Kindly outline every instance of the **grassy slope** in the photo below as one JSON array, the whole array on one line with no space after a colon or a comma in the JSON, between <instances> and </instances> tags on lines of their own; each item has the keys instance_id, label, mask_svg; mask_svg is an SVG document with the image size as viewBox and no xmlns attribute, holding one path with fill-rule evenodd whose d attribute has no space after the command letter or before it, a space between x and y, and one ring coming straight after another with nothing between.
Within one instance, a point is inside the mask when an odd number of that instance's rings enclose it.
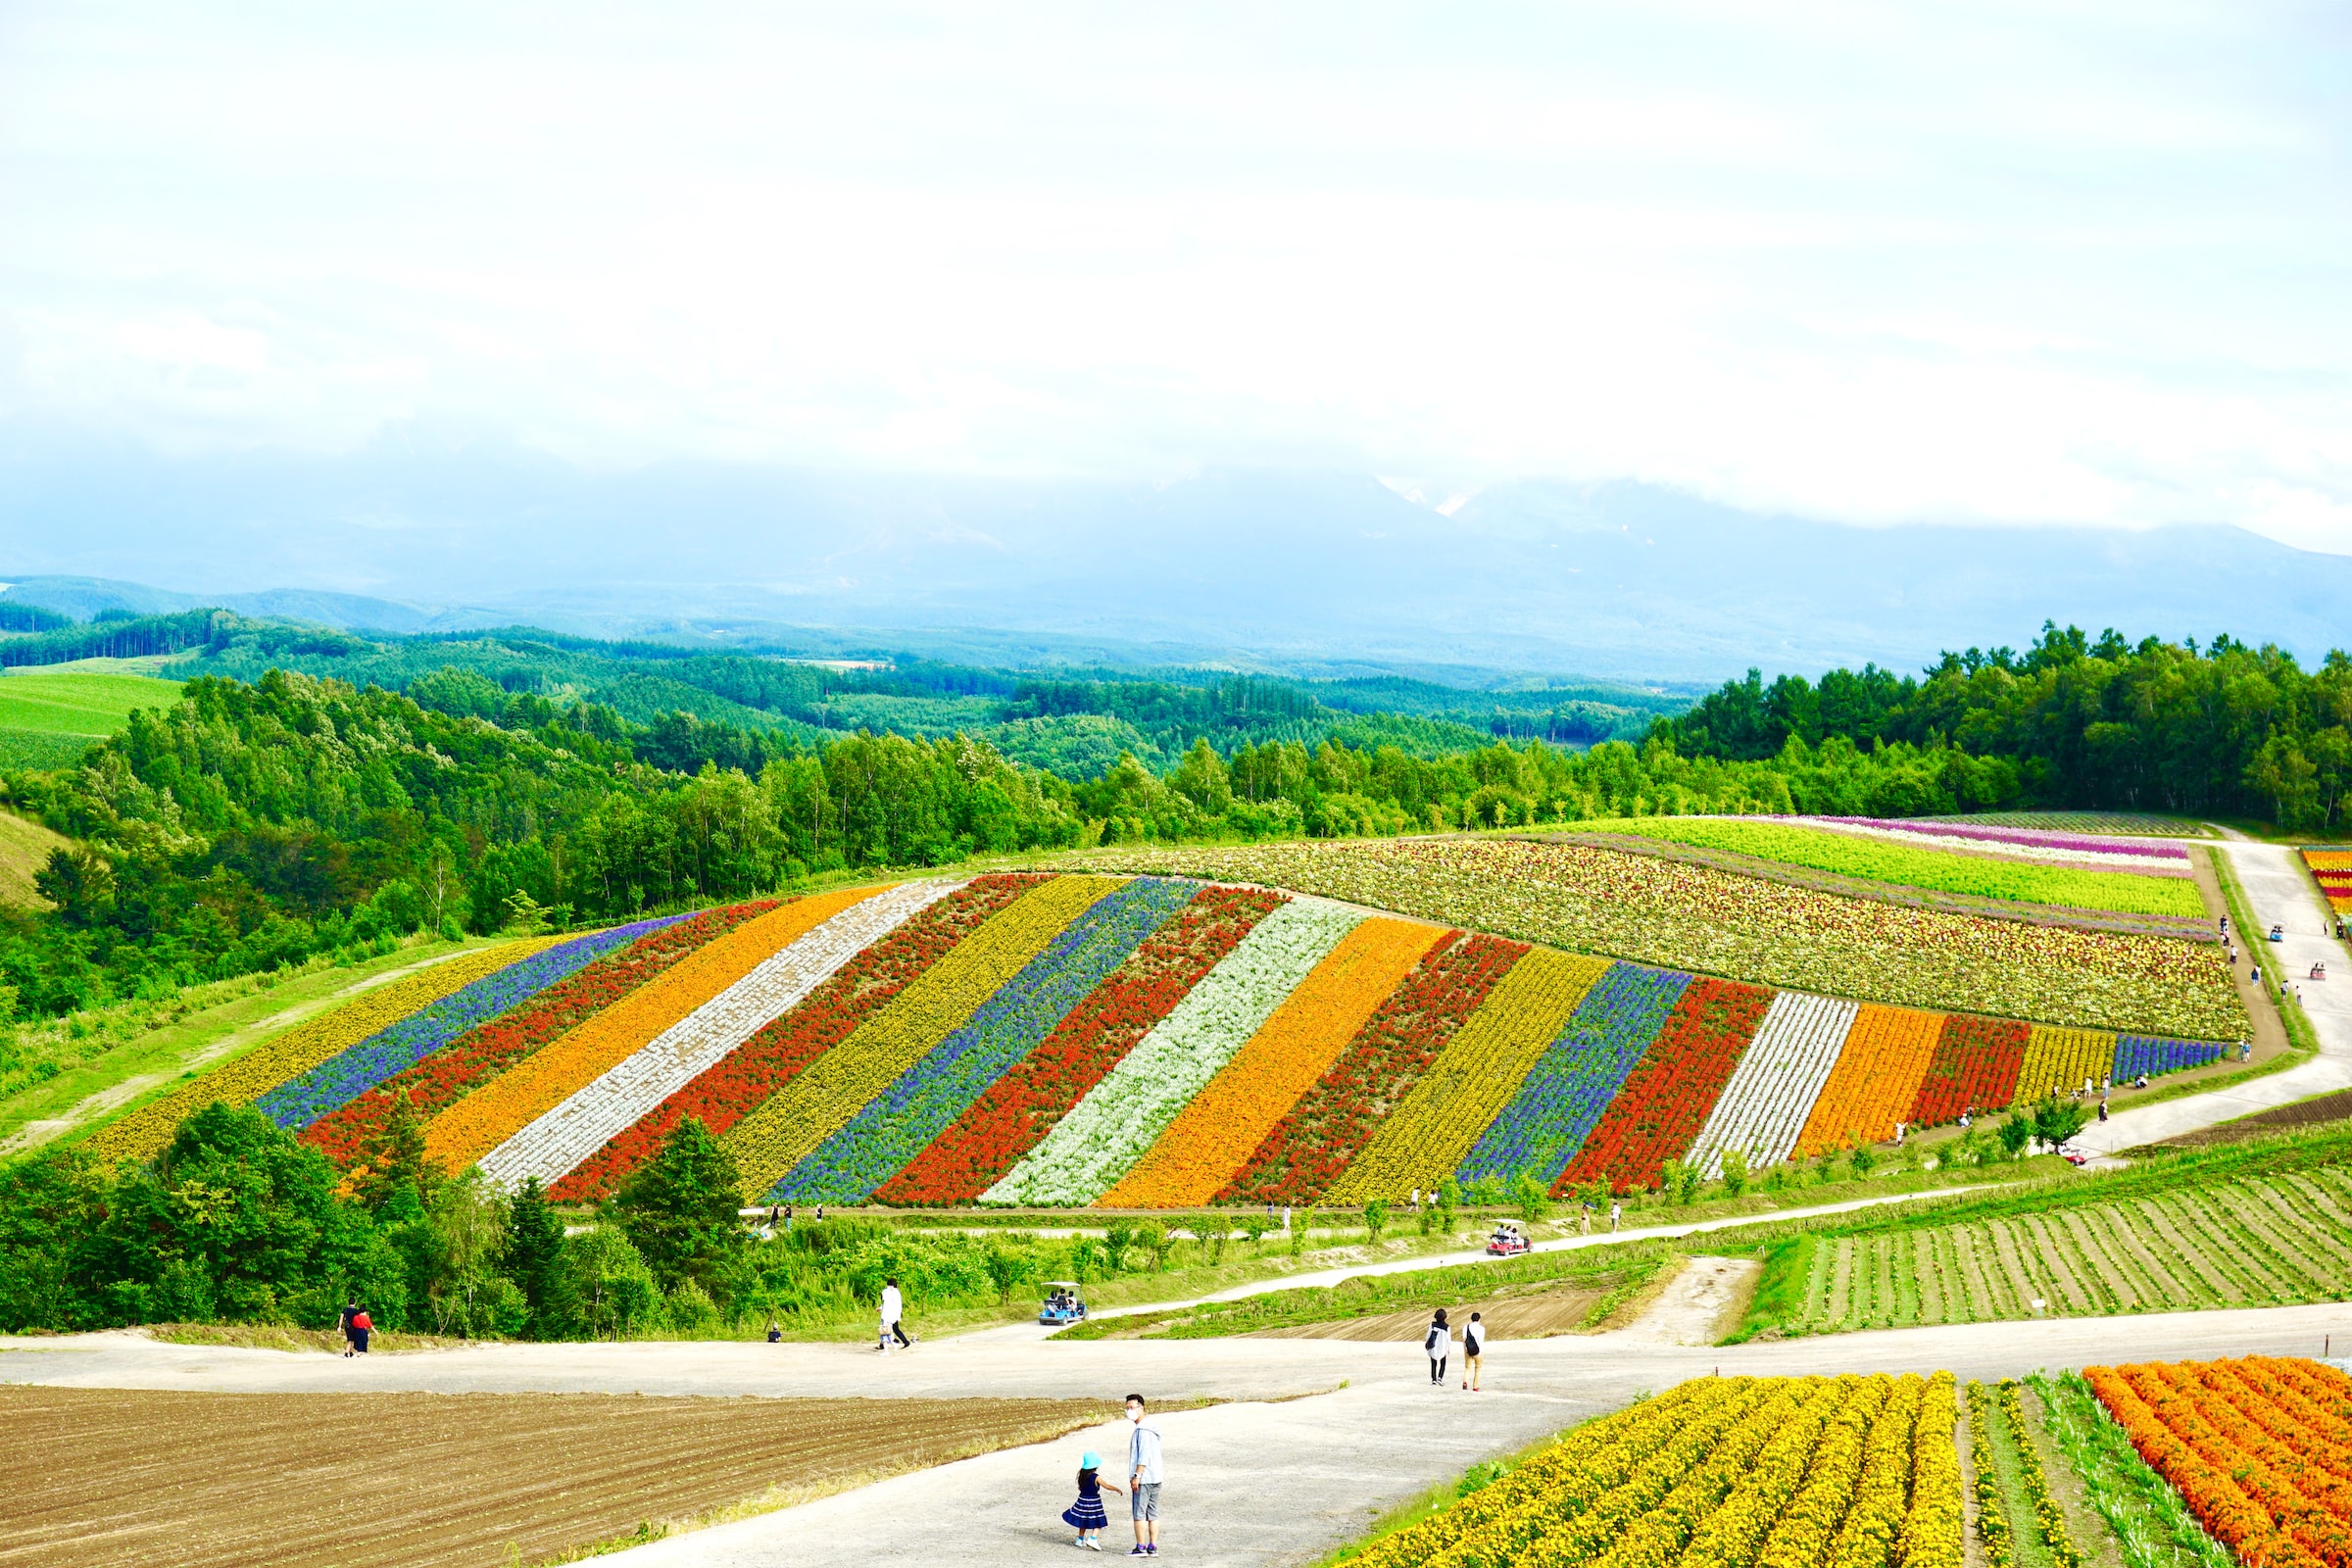
<instances>
[{"instance_id":1,"label":"grassy slope","mask_svg":"<svg viewBox=\"0 0 2352 1568\"><path fill-rule=\"evenodd\" d=\"M109 1118L172 1089L197 1062L207 1069L232 1059L371 978L459 951L453 944L415 947L352 966L318 966L287 976L256 975L195 988L165 1004L131 1003L81 1017L84 1033L74 1036L72 1021L46 1020L20 1026L10 1054L32 1064L20 1075L46 1070L48 1075L0 1100L0 1145L7 1145L31 1122L73 1118L74 1125L53 1134L74 1142ZM82 1103L102 1093L109 1099L94 1107Z\"/></svg>"},{"instance_id":2,"label":"grassy slope","mask_svg":"<svg viewBox=\"0 0 2352 1568\"><path fill-rule=\"evenodd\" d=\"M2206 912L2192 883L2186 879L2041 864L1882 842L1851 834L1768 821L1698 817L1646 817L1577 824L1584 831L1622 833L1751 855L1776 861L1876 881L1977 897L2135 913L2199 918Z\"/></svg>"},{"instance_id":3,"label":"grassy slope","mask_svg":"<svg viewBox=\"0 0 2352 1568\"><path fill-rule=\"evenodd\" d=\"M79 671L62 673L41 669L0 678L0 729L98 737L116 732L133 710L168 706L179 697L181 683L133 674Z\"/></svg>"},{"instance_id":4,"label":"grassy slope","mask_svg":"<svg viewBox=\"0 0 2352 1568\"><path fill-rule=\"evenodd\" d=\"M32 875L44 865L52 852L69 844L67 839L38 824L7 812L0 812L0 905L21 908L48 906L33 889Z\"/></svg>"}]
</instances>

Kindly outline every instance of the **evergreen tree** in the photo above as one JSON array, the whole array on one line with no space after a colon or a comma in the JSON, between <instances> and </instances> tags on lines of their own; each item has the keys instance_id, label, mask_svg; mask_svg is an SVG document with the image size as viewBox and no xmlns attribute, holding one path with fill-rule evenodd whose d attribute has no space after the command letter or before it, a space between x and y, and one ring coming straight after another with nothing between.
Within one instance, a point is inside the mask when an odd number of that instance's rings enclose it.
<instances>
[{"instance_id":1,"label":"evergreen tree","mask_svg":"<svg viewBox=\"0 0 2352 1568\"><path fill-rule=\"evenodd\" d=\"M570 1317L561 1263L564 1226L545 1200L539 1178L529 1177L511 1203L502 1270L521 1291L529 1310L524 1332L533 1339L555 1339L563 1336Z\"/></svg>"},{"instance_id":2,"label":"evergreen tree","mask_svg":"<svg viewBox=\"0 0 2352 1568\"><path fill-rule=\"evenodd\" d=\"M696 1117L688 1116L669 1133L657 1154L634 1173L616 1196L612 1206L621 1228L664 1289L691 1278L722 1305L731 1299L747 1240L739 1219L738 1171L732 1156Z\"/></svg>"},{"instance_id":3,"label":"evergreen tree","mask_svg":"<svg viewBox=\"0 0 2352 1568\"><path fill-rule=\"evenodd\" d=\"M440 1174L426 1153L426 1123L416 1111L405 1089L396 1094L383 1132L367 1147L368 1176L362 1184L362 1195L368 1205L381 1213L398 1199L402 1217L420 1215L429 1204ZM414 1197L414 1205L405 1200Z\"/></svg>"}]
</instances>

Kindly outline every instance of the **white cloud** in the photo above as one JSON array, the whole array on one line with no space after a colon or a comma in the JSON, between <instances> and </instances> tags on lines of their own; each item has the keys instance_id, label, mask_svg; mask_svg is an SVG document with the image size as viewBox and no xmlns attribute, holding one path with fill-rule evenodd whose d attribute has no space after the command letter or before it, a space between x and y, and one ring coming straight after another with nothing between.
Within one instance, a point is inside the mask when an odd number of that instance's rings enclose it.
<instances>
[{"instance_id":1,"label":"white cloud","mask_svg":"<svg viewBox=\"0 0 2352 1568\"><path fill-rule=\"evenodd\" d=\"M1748 505L1865 519L2236 520L2352 551L2352 330L2341 24L2323 13L2267 5L1728 6L934 8L410 7L385 15L155 6L17 8L0 28L0 405L174 445L348 447L406 420L484 427L597 466L699 455L819 464L1163 476L1218 462L1341 464L1411 475L1433 505L1508 475L1643 476Z\"/></svg>"}]
</instances>

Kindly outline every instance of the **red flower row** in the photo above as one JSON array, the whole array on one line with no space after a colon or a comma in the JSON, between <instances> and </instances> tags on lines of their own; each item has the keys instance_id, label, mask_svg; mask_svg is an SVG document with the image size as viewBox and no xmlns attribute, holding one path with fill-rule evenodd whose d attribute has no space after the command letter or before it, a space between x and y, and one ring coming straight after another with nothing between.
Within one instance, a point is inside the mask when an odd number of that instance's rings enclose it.
<instances>
[{"instance_id":1,"label":"red flower row","mask_svg":"<svg viewBox=\"0 0 2352 1568\"><path fill-rule=\"evenodd\" d=\"M1740 1055L1759 1027L1773 995L1769 989L1702 976L1692 981L1579 1152L1555 1182L1554 1193L1605 1176L1614 1191L1658 1185L1664 1162L1689 1151L1714 1107Z\"/></svg>"},{"instance_id":2,"label":"red flower row","mask_svg":"<svg viewBox=\"0 0 2352 1568\"><path fill-rule=\"evenodd\" d=\"M1218 1196L1220 1200L1287 1203L1312 1201L1332 1185L1528 947L1495 937L1448 931L1372 1015L1319 1082L1268 1133L1240 1173Z\"/></svg>"},{"instance_id":3,"label":"red flower row","mask_svg":"<svg viewBox=\"0 0 2352 1568\"><path fill-rule=\"evenodd\" d=\"M2005 1107L2013 1099L2032 1026L2019 1021L1963 1014L1947 1014L1935 1051L1907 1118L1913 1126L1930 1126L1955 1120L1965 1111L1981 1111Z\"/></svg>"},{"instance_id":4,"label":"red flower row","mask_svg":"<svg viewBox=\"0 0 2352 1568\"><path fill-rule=\"evenodd\" d=\"M1044 878L1030 873L985 875L925 908L856 956L801 1002L671 1096L553 1185L550 1195L567 1201L595 1201L611 1194L657 1150L672 1128L690 1114L699 1118L713 1136L721 1135L766 1101L802 1069L836 1045L977 927Z\"/></svg>"},{"instance_id":5,"label":"red flower row","mask_svg":"<svg viewBox=\"0 0 2352 1568\"><path fill-rule=\"evenodd\" d=\"M1004 1176L1283 900L1262 890L1210 886L1204 889L1140 946L1043 1041L984 1093L965 1112L873 1195L879 1202L906 1204L970 1201Z\"/></svg>"},{"instance_id":6,"label":"red flower row","mask_svg":"<svg viewBox=\"0 0 2352 1568\"><path fill-rule=\"evenodd\" d=\"M778 906L770 900L706 911L647 935L617 952L606 954L508 1013L486 1021L311 1124L299 1135L346 1170L360 1161L366 1149L381 1137L398 1096L405 1093L419 1117L427 1119L658 975L709 942Z\"/></svg>"}]
</instances>

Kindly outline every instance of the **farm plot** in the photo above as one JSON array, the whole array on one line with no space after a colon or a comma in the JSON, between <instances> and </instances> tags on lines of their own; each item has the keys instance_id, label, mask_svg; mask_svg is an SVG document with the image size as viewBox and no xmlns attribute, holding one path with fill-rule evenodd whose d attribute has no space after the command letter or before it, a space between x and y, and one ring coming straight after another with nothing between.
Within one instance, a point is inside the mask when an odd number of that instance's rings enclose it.
<instances>
[{"instance_id":1,"label":"farm plot","mask_svg":"<svg viewBox=\"0 0 2352 1568\"><path fill-rule=\"evenodd\" d=\"M1199 849L1125 848L1089 855L1092 864L1256 882L1310 892L1524 940L1777 987L1812 990L1903 1005L2207 1040L2236 1040L2246 1026L2223 955L2212 942L2083 930L1974 916L1838 896L1682 862L1587 847L1503 840L1448 839L1315 843Z\"/></svg>"},{"instance_id":2,"label":"farm plot","mask_svg":"<svg viewBox=\"0 0 2352 1568\"><path fill-rule=\"evenodd\" d=\"M1954 1446L1955 1404L1951 1376L1934 1376L1695 1380L1583 1427L1433 1517L1371 1544L1354 1561L1366 1568L1418 1568L1425 1563L1509 1563L1563 1568L1597 1562L1620 1568L1681 1561L1724 1568L1827 1563L1842 1568L1959 1568L1962 1505Z\"/></svg>"},{"instance_id":3,"label":"farm plot","mask_svg":"<svg viewBox=\"0 0 2352 1568\"><path fill-rule=\"evenodd\" d=\"M2188 1187L2102 1203L1878 1234L1820 1238L1812 1261L1798 1332L1822 1332L2073 1314L2100 1315L2201 1308L2258 1306L2342 1298L2352 1292L2352 1172L2341 1166L2322 1166L2244 1181Z\"/></svg>"},{"instance_id":4,"label":"farm plot","mask_svg":"<svg viewBox=\"0 0 2352 1568\"><path fill-rule=\"evenodd\" d=\"M542 1559L632 1532L642 1520L676 1520L769 1496L776 1500L1004 1446L1046 1440L1103 1418L1106 1408L1078 1400L619 1398L602 1396L265 1395L0 1387L0 1423L17 1436L0 1449L0 1562L66 1568L269 1565L409 1568Z\"/></svg>"}]
</instances>

